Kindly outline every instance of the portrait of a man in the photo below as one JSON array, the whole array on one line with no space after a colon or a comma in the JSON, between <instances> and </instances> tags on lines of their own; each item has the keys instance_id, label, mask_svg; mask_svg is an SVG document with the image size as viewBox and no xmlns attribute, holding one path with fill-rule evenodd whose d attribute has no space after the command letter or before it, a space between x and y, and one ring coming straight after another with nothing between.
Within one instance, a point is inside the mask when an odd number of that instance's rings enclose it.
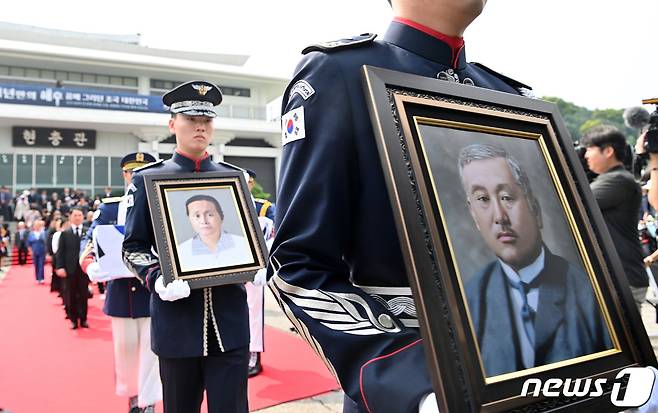
<instances>
[{"instance_id":1,"label":"portrait of a man","mask_svg":"<svg viewBox=\"0 0 658 413\"><path fill-rule=\"evenodd\" d=\"M461 149L458 156L458 167L469 213L485 245L497 257L466 279L464 289L486 377L490 377L565 360L602 351L613 347L589 278L581 266L553 253L542 237L543 220L541 206L533 191L527 174L519 162L500 146L490 143L469 145Z\"/></svg>"},{"instance_id":2,"label":"portrait of a man","mask_svg":"<svg viewBox=\"0 0 658 413\"><path fill-rule=\"evenodd\" d=\"M178 245L178 256L182 272L240 265L253 262L253 258L246 237L230 233L223 229L225 216L222 207L217 199L211 196L203 194L197 194L188 198L185 202L185 211L194 235Z\"/></svg>"}]
</instances>

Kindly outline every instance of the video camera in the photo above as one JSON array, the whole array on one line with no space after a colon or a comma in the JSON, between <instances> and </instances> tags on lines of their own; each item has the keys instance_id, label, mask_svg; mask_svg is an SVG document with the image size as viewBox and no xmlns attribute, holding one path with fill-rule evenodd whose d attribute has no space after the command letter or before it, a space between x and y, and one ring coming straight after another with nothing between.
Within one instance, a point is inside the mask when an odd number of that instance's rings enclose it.
<instances>
[{"instance_id":1,"label":"video camera","mask_svg":"<svg viewBox=\"0 0 658 413\"><path fill-rule=\"evenodd\" d=\"M647 132L645 138L645 147L648 153L658 153L658 105L655 111L649 116ZM641 102L644 104L658 104L658 98L651 99L646 99Z\"/></svg>"},{"instance_id":2,"label":"video camera","mask_svg":"<svg viewBox=\"0 0 658 413\"><path fill-rule=\"evenodd\" d=\"M646 127L646 134L644 144L646 152L653 153L658 153L658 108L651 115L647 110L642 107L632 107L627 109L626 109L623 115L626 125L632 128L636 128L641 130ZM651 99L646 99L642 100L642 104L658 104L658 98Z\"/></svg>"}]
</instances>

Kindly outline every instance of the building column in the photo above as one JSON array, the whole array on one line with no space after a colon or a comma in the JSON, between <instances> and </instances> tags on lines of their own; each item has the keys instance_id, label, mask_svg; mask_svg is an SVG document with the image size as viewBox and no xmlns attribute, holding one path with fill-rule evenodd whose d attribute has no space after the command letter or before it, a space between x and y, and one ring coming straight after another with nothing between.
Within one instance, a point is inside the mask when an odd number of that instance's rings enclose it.
<instances>
[{"instance_id":1,"label":"building column","mask_svg":"<svg viewBox=\"0 0 658 413\"><path fill-rule=\"evenodd\" d=\"M164 128L142 128L132 131L132 134L144 142L139 142L137 151L149 153L157 159L159 158L159 142L169 137L169 130L163 127Z\"/></svg>"},{"instance_id":2,"label":"building column","mask_svg":"<svg viewBox=\"0 0 658 413\"><path fill-rule=\"evenodd\" d=\"M138 79L138 92L136 93L143 95L149 95L150 93L150 78L145 76L139 76Z\"/></svg>"},{"instance_id":3,"label":"building column","mask_svg":"<svg viewBox=\"0 0 658 413\"><path fill-rule=\"evenodd\" d=\"M212 156L214 161L223 161L225 149L224 148L226 144L235 138L235 134L215 131L212 142L212 144L209 148L208 153Z\"/></svg>"}]
</instances>

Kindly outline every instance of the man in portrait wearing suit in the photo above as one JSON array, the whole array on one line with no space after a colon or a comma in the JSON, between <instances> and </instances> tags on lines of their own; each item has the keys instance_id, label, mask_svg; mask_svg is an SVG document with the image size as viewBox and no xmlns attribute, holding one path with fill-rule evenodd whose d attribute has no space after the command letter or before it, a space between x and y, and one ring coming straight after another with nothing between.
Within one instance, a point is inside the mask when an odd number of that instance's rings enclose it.
<instances>
[{"instance_id":1,"label":"man in portrait wearing suit","mask_svg":"<svg viewBox=\"0 0 658 413\"><path fill-rule=\"evenodd\" d=\"M542 220L540 204L534 195L527 175L518 162L499 146L487 144L473 144L462 149L459 155L459 171L467 199L467 206L476 226L488 248L496 255L497 259L489 263L465 283L466 296L486 375L493 376L578 357L611 348L611 341L600 312L589 278L579 267L552 253L542 239Z\"/></svg>"},{"instance_id":2,"label":"man in portrait wearing suit","mask_svg":"<svg viewBox=\"0 0 658 413\"><path fill-rule=\"evenodd\" d=\"M66 295L65 300L68 310L68 317L71 323L73 329L77 329L78 325L83 328L88 328L87 317L87 311L88 289L89 279L82 269L79 262L80 248L81 240L85 233L82 223L84 218L83 212L80 208L74 207L71 211L69 218L71 224L70 228L62 232L60 237L56 260L57 269L56 274L61 277L66 277Z\"/></svg>"}]
</instances>

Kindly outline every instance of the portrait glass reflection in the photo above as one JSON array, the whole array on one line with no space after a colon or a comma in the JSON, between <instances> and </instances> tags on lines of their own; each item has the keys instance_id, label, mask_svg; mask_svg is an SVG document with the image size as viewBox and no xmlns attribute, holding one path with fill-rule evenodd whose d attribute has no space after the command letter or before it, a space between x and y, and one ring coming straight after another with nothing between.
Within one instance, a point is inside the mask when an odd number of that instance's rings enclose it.
<instances>
[{"instance_id":1,"label":"portrait glass reflection","mask_svg":"<svg viewBox=\"0 0 658 413\"><path fill-rule=\"evenodd\" d=\"M488 378L592 355L613 348L608 319L602 309L595 277L578 230L561 193L561 189L539 140L525 137L500 135L492 131L475 131L442 127L436 124L418 122L417 126L426 164L446 230L451 256L467 306L472 331L477 344L484 376Z\"/></svg>"},{"instance_id":2,"label":"portrait glass reflection","mask_svg":"<svg viewBox=\"0 0 658 413\"><path fill-rule=\"evenodd\" d=\"M256 259L250 247L247 234L235 194L230 186L219 186L205 189L171 188L165 191L173 235L173 241L179 278L186 278L186 273L243 266L255 263Z\"/></svg>"}]
</instances>

